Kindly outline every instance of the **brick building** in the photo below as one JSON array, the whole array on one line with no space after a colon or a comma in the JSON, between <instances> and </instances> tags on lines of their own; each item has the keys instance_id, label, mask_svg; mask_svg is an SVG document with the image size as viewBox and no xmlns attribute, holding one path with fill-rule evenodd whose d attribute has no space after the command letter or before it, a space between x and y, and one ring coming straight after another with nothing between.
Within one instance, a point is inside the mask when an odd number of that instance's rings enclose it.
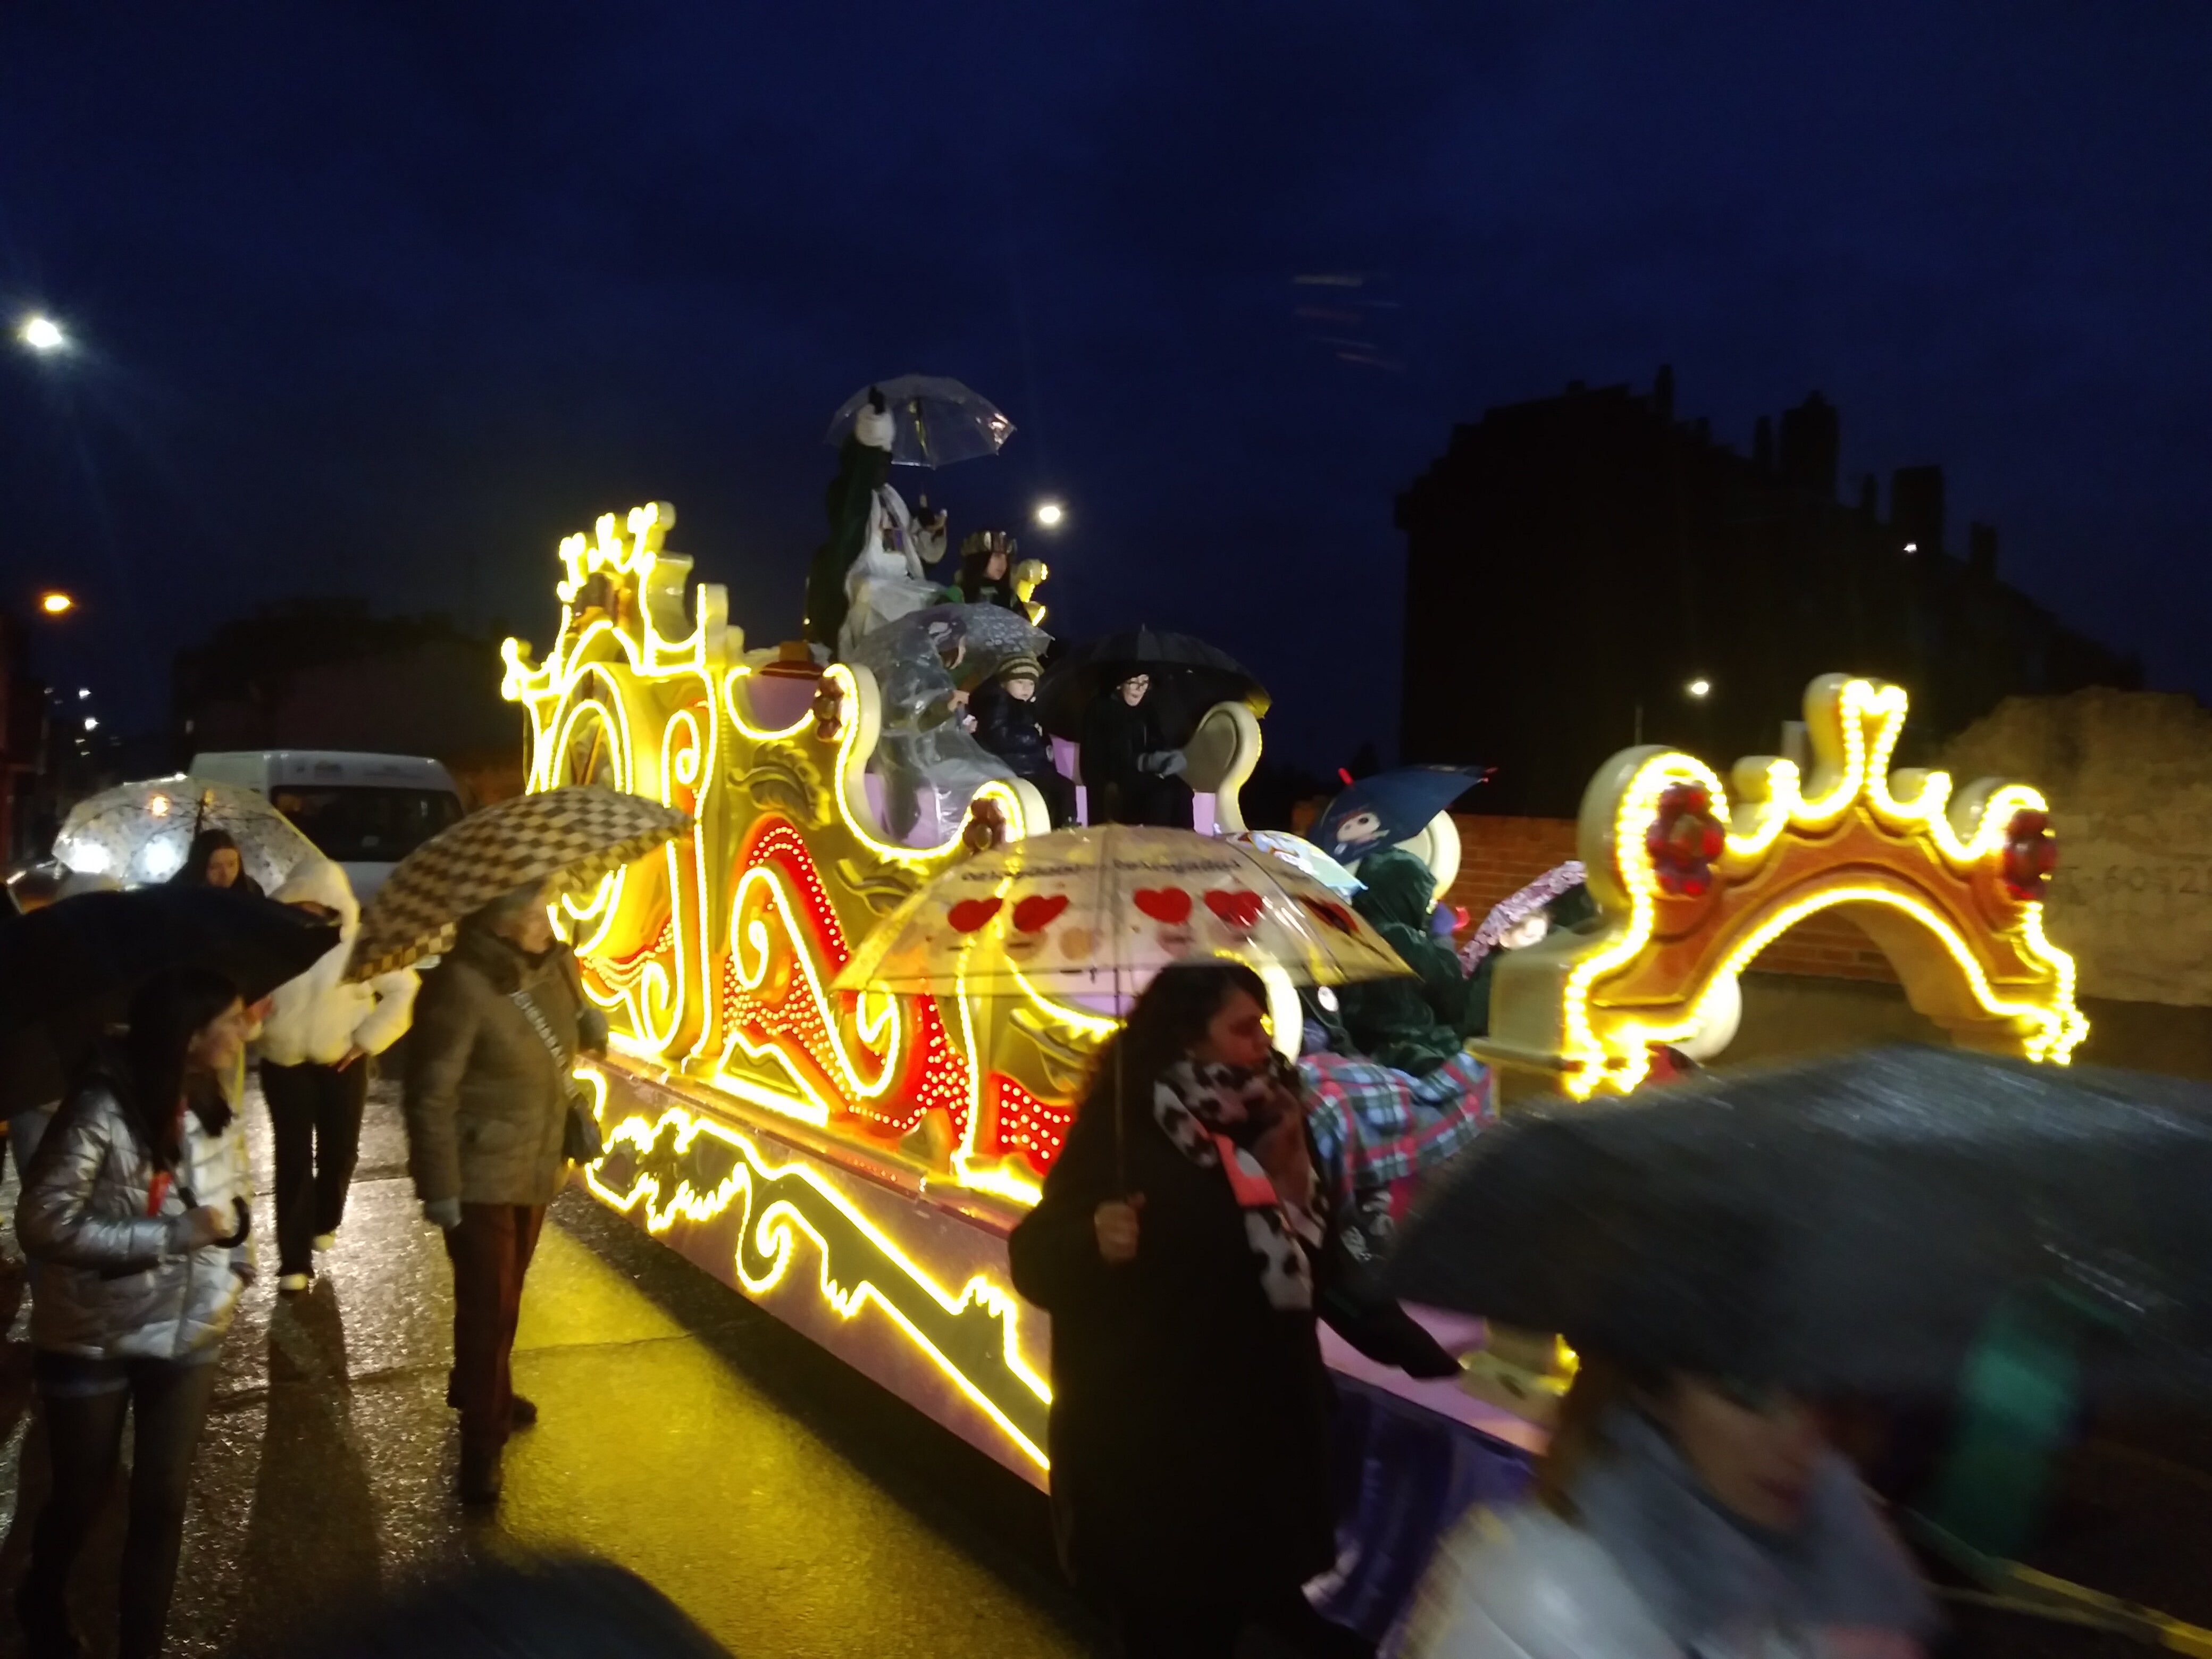
<instances>
[{"instance_id":1,"label":"brick building","mask_svg":"<svg viewBox=\"0 0 2212 1659\"><path fill-rule=\"evenodd\" d=\"M1586 781L1610 754L1638 739L1679 745L1724 768L1742 754L1772 752L1809 679L1839 667L1897 680L1912 692L1914 715L1900 760L1924 756L2008 695L2140 684L2139 664L2081 635L1997 578L1997 532L1972 525L1963 559L1949 551L1942 469L1910 467L1893 474L1886 517L1870 477L1850 502L1838 500L1840 418L1817 392L1773 422L1762 417L1748 458L1712 440L1705 422L1675 419L1671 372L1663 369L1649 393L1614 386L1494 410L1455 431L1445 453L1398 499L1395 520L1408 538L1401 750L1407 762L1480 763L1498 769L1473 805L1487 813L1572 817Z\"/></svg>"}]
</instances>

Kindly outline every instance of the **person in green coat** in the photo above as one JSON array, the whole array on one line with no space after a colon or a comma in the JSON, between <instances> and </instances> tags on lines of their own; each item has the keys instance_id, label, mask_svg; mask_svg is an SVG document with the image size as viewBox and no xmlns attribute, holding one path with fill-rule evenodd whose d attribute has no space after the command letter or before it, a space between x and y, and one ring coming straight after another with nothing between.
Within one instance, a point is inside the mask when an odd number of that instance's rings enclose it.
<instances>
[{"instance_id":1,"label":"person in green coat","mask_svg":"<svg viewBox=\"0 0 2212 1659\"><path fill-rule=\"evenodd\" d=\"M1339 991L1344 1026L1356 1048L1382 1065L1424 1077L1461 1052L1468 1031L1468 981L1455 952L1429 927L1435 903L1434 876L1421 859L1394 847L1370 854L1358 866L1364 890L1353 896L1352 904L1414 972L1414 977L1378 980L1343 987Z\"/></svg>"}]
</instances>

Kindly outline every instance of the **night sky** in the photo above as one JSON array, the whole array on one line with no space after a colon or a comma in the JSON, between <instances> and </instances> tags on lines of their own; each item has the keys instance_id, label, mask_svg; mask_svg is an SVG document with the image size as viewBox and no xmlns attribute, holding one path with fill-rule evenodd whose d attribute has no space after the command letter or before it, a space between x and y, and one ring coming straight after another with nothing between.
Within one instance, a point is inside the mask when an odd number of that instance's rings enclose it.
<instances>
[{"instance_id":1,"label":"night sky","mask_svg":"<svg viewBox=\"0 0 2212 1659\"><path fill-rule=\"evenodd\" d=\"M64 581L85 599L67 662L125 726L160 722L170 652L263 598L337 592L549 638L556 540L605 511L660 498L754 645L795 633L805 560L821 537L830 411L866 380L910 370L957 375L1000 403L1020 428L1000 458L898 481L951 510L956 538L1057 495L1071 516L1046 552L1054 628L1074 637L1140 620L1199 633L1246 660L1275 691L1270 745L1320 766L1395 736L1401 550L1392 497L1489 405L1677 368L1677 408L1747 450L1753 421L1820 388L1843 410L1844 477L1935 459L1948 468L1954 544L1971 516L2000 525L2006 575L2094 633L2144 653L2154 684L2212 693L2196 636L2212 599L2212 10L2192 0L2124 4L28 4L0 13L0 310L51 312L81 343L65 358L0 350L0 600ZM1469 648L1501 627L1571 632L1575 607L1636 600L1563 589L1553 615L1467 617Z\"/></svg>"}]
</instances>

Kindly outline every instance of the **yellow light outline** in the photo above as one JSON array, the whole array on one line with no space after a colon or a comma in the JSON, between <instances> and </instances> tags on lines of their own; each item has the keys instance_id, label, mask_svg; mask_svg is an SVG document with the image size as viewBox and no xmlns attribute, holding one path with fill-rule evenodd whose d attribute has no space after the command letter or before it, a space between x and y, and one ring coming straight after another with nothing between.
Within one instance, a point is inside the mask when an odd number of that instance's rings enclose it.
<instances>
[{"instance_id":1,"label":"yellow light outline","mask_svg":"<svg viewBox=\"0 0 2212 1659\"><path fill-rule=\"evenodd\" d=\"M795 739L815 718L811 712L804 713L790 726L772 730L754 726L741 711L736 689L739 681L757 672L752 665L741 663L729 670L722 678L722 694L725 708L729 719L741 734L757 743Z\"/></svg>"},{"instance_id":2,"label":"yellow light outline","mask_svg":"<svg viewBox=\"0 0 2212 1659\"><path fill-rule=\"evenodd\" d=\"M1668 787L1693 782L1709 792L1712 813L1724 826L1733 823L1727 793L1714 771L1691 756L1666 750L1644 760L1622 792L1613 820L1613 864L1632 904L1627 928L1616 940L1575 963L1562 992L1564 1056L1575 1064L1564 1079L1569 1094L1584 1099L1605 1084L1626 1091L1640 1083L1650 1066L1650 1043L1680 1040L1697 1030L1723 980L1733 977L1788 926L1836 902L1880 902L1912 915L1942 941L1961 967L1978 1003L1995 1018L2033 1020L2041 1032L2021 1039L2028 1058L2063 1065L2087 1033L2088 1024L2074 1001L2075 963L2043 933L2041 904L2025 904L2020 929L2021 954L2053 974L2057 989L2049 1006L2000 1000L1962 935L1932 907L1887 889L1861 885L1829 890L1785 907L1731 951L1699 991L1687 1020L1662 1027L1622 1018L1601 1038L1591 1019L1590 998L1595 982L1629 964L1650 943L1656 920L1658 884L1643 835ZM1776 759L1766 769L1770 794L1751 833L1727 833L1722 862L1738 866L1765 855L1786 827L1817 831L1829 828L1862 799L1875 822L1893 832L1927 839L1960 876L1998 849L2014 812L2048 810L2043 795L2028 786L2011 783L1991 793L1970 838L1962 838L1946 811L1954 785L1948 772L1930 771L1913 799L1901 803L1890 793L1887 763L1904 723L1909 700L1901 687L1852 679L1817 694L1814 712L1832 724L1842 740L1843 763L1832 784L1818 800L1805 800L1795 763ZM1865 734L1869 721L1878 722L1871 744Z\"/></svg>"},{"instance_id":3,"label":"yellow light outline","mask_svg":"<svg viewBox=\"0 0 2212 1659\"><path fill-rule=\"evenodd\" d=\"M771 942L758 918L746 930L744 943L758 953L757 971L748 972L739 945L738 922L748 893L757 878L765 884L824 1029L840 1074L853 1100L881 1099L898 1074L906 1036L896 995L883 994L884 1011L872 1024L875 1030L890 1022L890 1040L882 1069L872 1083L865 1083L845 1048L824 980L798 926L793 902L785 889L781 873L765 862L746 869L732 891L730 908L729 960L740 989L756 992L769 974ZM733 1048L742 1042L753 1059L752 1047L734 1030L720 1059L726 1068ZM865 1038L871 1029L864 1012L870 993L862 993L855 1015ZM803 1089L813 1091L779 1048L770 1048Z\"/></svg>"},{"instance_id":4,"label":"yellow light outline","mask_svg":"<svg viewBox=\"0 0 2212 1659\"><path fill-rule=\"evenodd\" d=\"M805 741L811 711L777 731L756 725L741 705L740 681L758 670L748 662L710 669L704 611L683 641L660 636L649 595L665 525L655 505L631 509L624 538L610 513L559 544L565 574L555 589L563 608L556 647L542 665L526 665L520 640L504 641L502 694L526 707L532 724L532 788L550 788L568 736L587 705L604 720L611 710L620 737L616 776L622 787L635 789L635 744L618 665L641 684L699 676L708 703L753 744ZM707 794L722 786L720 720L710 719L702 738L693 709L678 708L661 723L660 794L672 805L672 779L693 787L700 826L692 836L699 914L697 945L689 940L678 849L663 848L672 904L673 976L658 958L643 963L631 983L592 999L633 1028L613 1039L620 1053L655 1065L666 1061L690 996L689 957L696 950L704 965L715 961L707 856ZM840 822L858 844L881 860L905 866L941 865L959 854L965 825L934 848L911 848L881 839L856 801L865 801L863 737L878 735L880 721L872 678L865 690L850 666L833 664L824 673L846 704L831 766L830 793ZM854 1015L866 1042L891 1021L886 1064L872 1086L864 1086L780 875L767 872L773 900L830 1042L836 1072L855 1101L881 1099L898 1076L906 1035L900 999L885 995L878 1012L862 997ZM733 1032L726 1034L708 1081L737 1097L819 1128L836 1113L777 1044L756 1045ZM954 1170L962 1185L1033 1203L1039 1189L1016 1176L963 1168L975 1135L981 1078L974 1057L974 1015L965 994L959 998L970 1114ZM611 872L580 903L565 895L557 910L571 925L597 921L576 949L587 957L602 947L619 920L628 887L628 869ZM571 639L582 587L602 570L629 578L631 620L598 615ZM1043 827L1017 783L991 779L972 798L999 802L1012 840ZM1109 1034L1120 1023L1052 1002L1024 981L1022 991L1047 1017L1091 1036ZM794 1097L729 1069L739 1054L756 1063L771 1058L800 1092ZM690 1060L712 1053L722 1009L711 983ZM762 941L738 939L736 923L750 871L731 896L726 948L741 974L744 947L763 951ZM687 780L674 747L679 723L689 730L697 777ZM578 697L579 687L597 672L605 694ZM617 656L599 656L604 635L619 647Z\"/></svg>"},{"instance_id":5,"label":"yellow light outline","mask_svg":"<svg viewBox=\"0 0 2212 1659\"><path fill-rule=\"evenodd\" d=\"M679 707L662 723L659 791L663 805L673 805L672 777L693 790L696 818L705 818L708 797L719 784L720 721L714 718L717 688L708 661L708 638L703 607L686 640L666 641L655 625L649 592L653 568L661 562L660 541L670 524L656 503L631 509L626 517L627 544L611 514L600 515L589 538L580 532L563 538L559 551L568 574L555 588L563 607L556 648L535 671L522 664L520 641L511 638L502 643L504 696L526 705L532 726L532 788L554 787L552 769L574 724L587 706L604 718L611 709L621 735L614 772L619 787L634 793L635 747L626 700L611 661L588 656L604 634L617 641L629 672L642 684L659 684L696 674L708 714L703 735L693 710ZM673 928L673 984L666 967L652 962L612 1001L593 997L601 1006L621 1009L655 1054L665 1054L680 1030L689 997L689 955L710 936L703 825L691 834L697 908L696 940L687 939L680 854L672 844L664 849ZM562 647L574 619L574 602L590 577L603 569L629 577L638 637L601 616ZM599 918L599 926L574 945L579 957L595 956L617 923L628 872L611 872L580 908L564 895L559 908L574 922ZM556 724L547 711L559 708L594 672L605 684L606 700L580 697ZM683 778L681 762L672 762L673 736L679 723L690 731L693 777ZM689 1056L696 1058L711 1044L714 1024L709 1008Z\"/></svg>"},{"instance_id":6,"label":"yellow light outline","mask_svg":"<svg viewBox=\"0 0 2212 1659\"><path fill-rule=\"evenodd\" d=\"M957 1316L971 1304L983 1305L1000 1316L1006 1366L1019 1382L1048 1405L1053 1398L1049 1385L1024 1358L1018 1345L1019 1297L980 1273L970 1277L957 1297L943 1290L937 1280L811 1164L798 1158L774 1167L750 1138L707 1117L670 1106L654 1121L640 1114L626 1117L605 1134L608 1147L624 1141L636 1148L641 1159L651 1152L663 1128L674 1126L674 1151L680 1157L702 1133L721 1141L739 1155L730 1176L712 1194L701 1194L684 1180L665 1206L655 1207L661 1191L659 1180L641 1169L629 1194L617 1194L599 1178L596 1165L586 1167L586 1182L602 1202L626 1215L643 1202L645 1227L653 1235L665 1234L678 1219L709 1223L728 1209L741 1192L751 1194L755 1178L769 1182L794 1175L818 1194L950 1316ZM763 1297L787 1277L798 1250L791 1230L802 1231L813 1242L820 1267L817 1291L838 1316L851 1321L872 1302L1041 1469L1049 1466L1044 1452L866 1277L843 1291L834 1277L827 1242L787 1200L778 1200L749 1219L756 1248L775 1259L770 1272L757 1279L746 1273L741 1252L733 1260L733 1271L748 1294Z\"/></svg>"},{"instance_id":7,"label":"yellow light outline","mask_svg":"<svg viewBox=\"0 0 2212 1659\"><path fill-rule=\"evenodd\" d=\"M916 848L880 840L866 825L851 804L856 785L859 799L866 799L861 777L874 745L866 753L855 753L861 725L862 694L854 672L848 665L831 664L823 677L838 685L846 706L846 717L841 720L833 772L833 799L846 829L868 850L882 859L902 865L947 861L961 849L965 823L936 847ZM1033 830L1028 809L1009 781L994 778L978 787L969 802L970 815L976 803L994 799L1008 810L1006 816L1009 841L1025 838ZM871 676L867 725L880 727Z\"/></svg>"}]
</instances>

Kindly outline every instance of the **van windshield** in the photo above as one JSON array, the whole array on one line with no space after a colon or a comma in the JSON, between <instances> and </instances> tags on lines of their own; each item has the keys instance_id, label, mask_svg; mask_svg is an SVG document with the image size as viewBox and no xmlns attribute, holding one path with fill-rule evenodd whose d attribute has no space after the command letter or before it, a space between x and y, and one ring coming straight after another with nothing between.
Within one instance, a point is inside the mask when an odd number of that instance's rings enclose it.
<instances>
[{"instance_id":1,"label":"van windshield","mask_svg":"<svg viewBox=\"0 0 2212 1659\"><path fill-rule=\"evenodd\" d=\"M280 786L270 793L273 803L328 859L339 863L395 862L463 816L460 800L449 791L363 786Z\"/></svg>"}]
</instances>

